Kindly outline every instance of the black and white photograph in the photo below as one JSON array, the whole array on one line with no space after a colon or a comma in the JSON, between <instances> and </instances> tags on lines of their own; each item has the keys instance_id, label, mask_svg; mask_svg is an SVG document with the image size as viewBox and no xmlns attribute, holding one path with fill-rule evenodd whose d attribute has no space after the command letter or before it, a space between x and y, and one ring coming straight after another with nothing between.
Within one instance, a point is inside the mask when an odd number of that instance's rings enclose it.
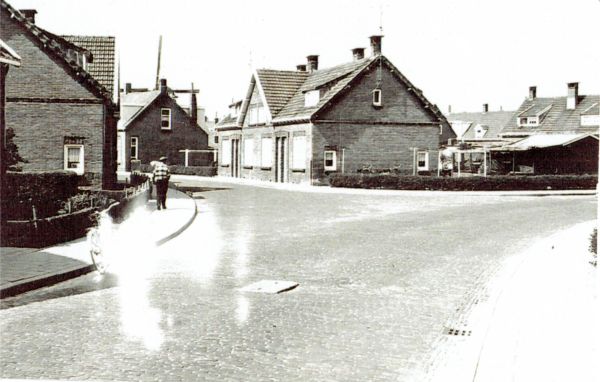
<instances>
[{"instance_id":1,"label":"black and white photograph","mask_svg":"<svg viewBox=\"0 0 600 382\"><path fill-rule=\"evenodd\" d=\"M421 1L365 0L0 0L0 381L262 381L600 382L600 273L597 262L600 203L600 0L549 1L535 0L425 0Z\"/></svg>"}]
</instances>

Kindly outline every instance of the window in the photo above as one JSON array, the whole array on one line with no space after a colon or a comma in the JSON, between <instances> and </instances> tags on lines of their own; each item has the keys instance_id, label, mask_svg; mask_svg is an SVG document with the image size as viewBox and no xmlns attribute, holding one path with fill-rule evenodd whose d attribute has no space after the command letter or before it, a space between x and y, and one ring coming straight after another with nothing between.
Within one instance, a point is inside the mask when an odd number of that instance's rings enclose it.
<instances>
[{"instance_id":1,"label":"window","mask_svg":"<svg viewBox=\"0 0 600 382\"><path fill-rule=\"evenodd\" d=\"M167 108L162 108L161 111L161 129L164 130L171 130L171 109Z\"/></svg>"},{"instance_id":2,"label":"window","mask_svg":"<svg viewBox=\"0 0 600 382\"><path fill-rule=\"evenodd\" d=\"M268 137L270 138L262 138L261 141L261 167L263 167L268 168L272 166L273 156L273 142L272 138Z\"/></svg>"},{"instance_id":3,"label":"window","mask_svg":"<svg viewBox=\"0 0 600 382\"><path fill-rule=\"evenodd\" d=\"M420 171L428 171L429 169L428 152L426 151L418 151L417 154L417 170Z\"/></svg>"},{"instance_id":4,"label":"window","mask_svg":"<svg viewBox=\"0 0 600 382\"><path fill-rule=\"evenodd\" d=\"M73 171L80 175L84 173L84 145L64 145L64 169L67 170Z\"/></svg>"},{"instance_id":5,"label":"window","mask_svg":"<svg viewBox=\"0 0 600 382\"><path fill-rule=\"evenodd\" d=\"M381 89L376 89L372 91L373 99L373 106L377 106L378 107L382 106L382 94Z\"/></svg>"},{"instance_id":6,"label":"window","mask_svg":"<svg viewBox=\"0 0 600 382\"><path fill-rule=\"evenodd\" d=\"M581 116L581 125L584 126L599 126L600 124L600 116L596 115L585 115Z\"/></svg>"},{"instance_id":7,"label":"window","mask_svg":"<svg viewBox=\"0 0 600 382\"><path fill-rule=\"evenodd\" d=\"M262 124L266 123L266 114L265 110L263 106L255 105L251 105L248 109L248 125L251 125Z\"/></svg>"},{"instance_id":8,"label":"window","mask_svg":"<svg viewBox=\"0 0 600 382\"><path fill-rule=\"evenodd\" d=\"M325 171L335 171L337 170L336 159L336 151L332 151L328 150L324 152L324 167Z\"/></svg>"},{"instance_id":9,"label":"window","mask_svg":"<svg viewBox=\"0 0 600 382\"><path fill-rule=\"evenodd\" d=\"M215 144L219 143L219 137L215 135L214 138L214 142Z\"/></svg>"},{"instance_id":10,"label":"window","mask_svg":"<svg viewBox=\"0 0 600 382\"><path fill-rule=\"evenodd\" d=\"M294 136L293 138L292 167L294 169L306 169L306 136Z\"/></svg>"},{"instance_id":11,"label":"window","mask_svg":"<svg viewBox=\"0 0 600 382\"><path fill-rule=\"evenodd\" d=\"M221 153L222 151L221 160L221 164L224 165L229 165L231 162L231 140L225 138L222 142L222 148Z\"/></svg>"},{"instance_id":12,"label":"window","mask_svg":"<svg viewBox=\"0 0 600 382\"><path fill-rule=\"evenodd\" d=\"M519 117L518 120L518 126L522 127L523 126L538 126L539 124L539 118L537 117Z\"/></svg>"},{"instance_id":13,"label":"window","mask_svg":"<svg viewBox=\"0 0 600 382\"><path fill-rule=\"evenodd\" d=\"M138 149L139 145L138 144L139 142L139 138L137 137L131 137L131 148L130 153L131 159L137 160L138 158Z\"/></svg>"},{"instance_id":14,"label":"window","mask_svg":"<svg viewBox=\"0 0 600 382\"><path fill-rule=\"evenodd\" d=\"M305 93L305 107L312 107L316 106L319 102L320 98L320 91L318 90L313 90Z\"/></svg>"},{"instance_id":15,"label":"window","mask_svg":"<svg viewBox=\"0 0 600 382\"><path fill-rule=\"evenodd\" d=\"M254 140L251 138L246 138L244 141L244 165L247 166L253 166L254 164Z\"/></svg>"}]
</instances>

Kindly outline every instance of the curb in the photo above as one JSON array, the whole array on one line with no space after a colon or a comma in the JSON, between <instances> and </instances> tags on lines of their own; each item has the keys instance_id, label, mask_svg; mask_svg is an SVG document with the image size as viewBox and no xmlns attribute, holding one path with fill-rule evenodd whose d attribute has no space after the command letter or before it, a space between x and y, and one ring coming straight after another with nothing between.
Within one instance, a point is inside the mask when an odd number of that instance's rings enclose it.
<instances>
[{"instance_id":1,"label":"curb","mask_svg":"<svg viewBox=\"0 0 600 382\"><path fill-rule=\"evenodd\" d=\"M0 299L11 297L27 292L49 286L81 276L96 270L95 265L91 264L83 266L71 268L63 272L49 275L38 276L23 282L18 282L10 284L6 287L0 289ZM194 211L190 219L176 231L161 239L155 242L155 246L160 246L171 240L179 235L191 225L198 213L196 204L194 200ZM193 201L190 196L172 187L170 188L184 195Z\"/></svg>"}]
</instances>

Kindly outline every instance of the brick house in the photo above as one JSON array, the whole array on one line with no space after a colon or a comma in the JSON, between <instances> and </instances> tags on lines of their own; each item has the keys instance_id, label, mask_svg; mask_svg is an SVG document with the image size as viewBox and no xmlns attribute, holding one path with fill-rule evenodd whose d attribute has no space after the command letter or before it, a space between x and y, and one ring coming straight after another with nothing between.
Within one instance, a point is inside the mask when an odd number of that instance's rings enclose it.
<instances>
[{"instance_id":1,"label":"brick house","mask_svg":"<svg viewBox=\"0 0 600 382\"><path fill-rule=\"evenodd\" d=\"M87 64L93 61L93 55L88 51L35 25L35 10L18 11L3 0L0 1L0 37L22 56L22 65L10 71L6 77L6 126L14 129L16 135L14 139L20 154L27 162L22 165L24 171L47 170L69 170L85 176L97 184L101 183L103 188L110 188L116 181L116 139L117 109L108 90L86 71Z\"/></svg>"},{"instance_id":2,"label":"brick house","mask_svg":"<svg viewBox=\"0 0 600 382\"><path fill-rule=\"evenodd\" d=\"M307 56L307 65L298 65L296 71L259 69L252 74L246 97L240 107L222 120L216 128L219 144L219 175L272 181L315 184L327 182L328 175L334 173L355 173L368 165L378 169L395 168L406 174L436 171L438 146L455 136L445 117L381 52L381 36L371 36L372 57L364 57L364 48L354 48L352 62L325 69L318 69L318 56Z\"/></svg>"},{"instance_id":3,"label":"brick house","mask_svg":"<svg viewBox=\"0 0 600 382\"><path fill-rule=\"evenodd\" d=\"M164 155L169 158L168 163L172 165L205 166L211 163L213 155L208 146L208 134L198 125L194 101L189 114L173 99L165 79L161 79L159 89L150 91L133 91L130 84L126 84L125 92L121 96L121 119L119 123L119 154L120 170L129 171L137 169L142 164L147 165Z\"/></svg>"},{"instance_id":4,"label":"brick house","mask_svg":"<svg viewBox=\"0 0 600 382\"><path fill-rule=\"evenodd\" d=\"M501 131L513 116L515 111L503 111L505 110L493 111L489 110L488 104L483 104L483 108L481 112L473 112L451 113L446 116L457 136L457 141L462 142L469 143L476 146L490 145L502 141L499 135Z\"/></svg>"},{"instance_id":5,"label":"brick house","mask_svg":"<svg viewBox=\"0 0 600 382\"><path fill-rule=\"evenodd\" d=\"M9 46L0 39L0 167L0 174L2 177L2 184L8 165L7 167L5 152L6 148L5 127L5 78L11 66L20 66L21 62L20 56Z\"/></svg>"}]
</instances>

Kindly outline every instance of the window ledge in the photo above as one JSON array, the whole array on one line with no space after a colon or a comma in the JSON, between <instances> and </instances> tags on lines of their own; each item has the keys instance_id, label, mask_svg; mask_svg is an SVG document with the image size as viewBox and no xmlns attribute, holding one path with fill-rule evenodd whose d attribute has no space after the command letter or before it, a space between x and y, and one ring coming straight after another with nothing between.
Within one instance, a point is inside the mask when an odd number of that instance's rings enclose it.
<instances>
[{"instance_id":1,"label":"window ledge","mask_svg":"<svg viewBox=\"0 0 600 382\"><path fill-rule=\"evenodd\" d=\"M253 166L245 165L242 167L245 169L253 169Z\"/></svg>"},{"instance_id":2,"label":"window ledge","mask_svg":"<svg viewBox=\"0 0 600 382\"><path fill-rule=\"evenodd\" d=\"M292 172L303 173L307 170L304 169L296 168L292 168L291 170Z\"/></svg>"},{"instance_id":3,"label":"window ledge","mask_svg":"<svg viewBox=\"0 0 600 382\"><path fill-rule=\"evenodd\" d=\"M263 170L270 170L273 168L270 166L261 166L260 169Z\"/></svg>"},{"instance_id":4,"label":"window ledge","mask_svg":"<svg viewBox=\"0 0 600 382\"><path fill-rule=\"evenodd\" d=\"M228 167L231 165L227 164L222 164L219 166L224 167Z\"/></svg>"}]
</instances>

